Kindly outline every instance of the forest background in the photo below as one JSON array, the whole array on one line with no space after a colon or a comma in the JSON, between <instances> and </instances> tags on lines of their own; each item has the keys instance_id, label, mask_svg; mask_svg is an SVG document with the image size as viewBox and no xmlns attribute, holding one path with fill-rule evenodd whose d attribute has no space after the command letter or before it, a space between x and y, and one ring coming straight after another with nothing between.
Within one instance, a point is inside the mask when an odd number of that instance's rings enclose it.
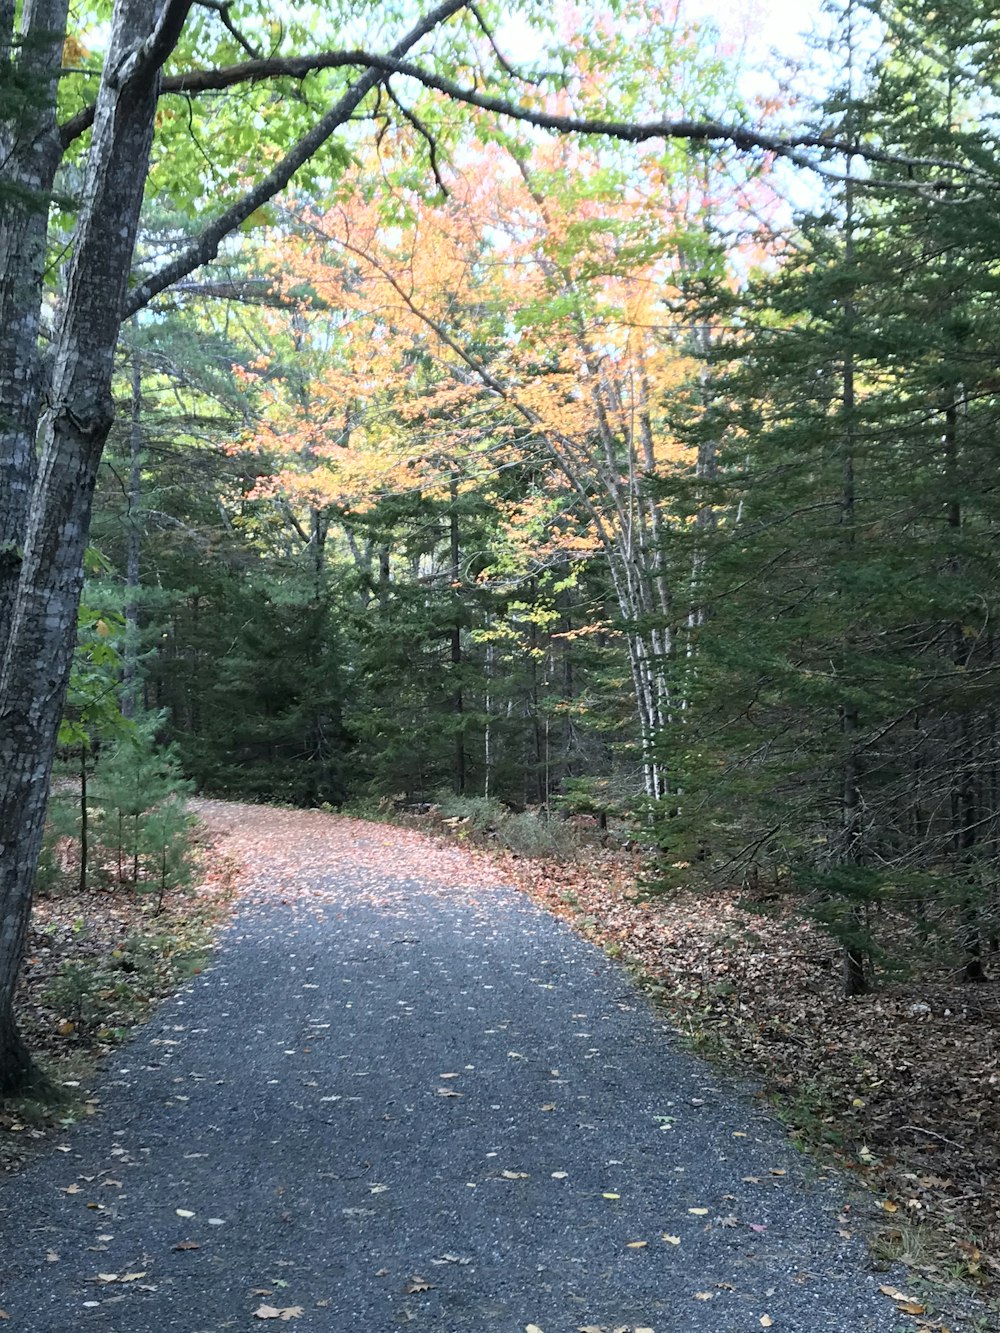
<instances>
[{"instance_id":1,"label":"forest background","mask_svg":"<svg viewBox=\"0 0 1000 1333\"><path fill-rule=\"evenodd\" d=\"M648 892L739 886L756 904L815 922L834 944L848 997L915 973L984 982L998 944L997 502L997 19L990 5L847 0L826 12L815 51L762 86L743 66L740 43L702 18L648 2L523 13L533 43L519 68L502 51L503 22L467 5L464 36L440 37L422 68L376 73L331 143L191 265L206 219L281 158L343 75L293 59L325 32L378 45L361 9L281 23L266 6L202 5L170 54L126 309L114 356L115 417L98 470L74 656L63 715L47 855L72 838L80 872L163 892L185 876L186 790L334 808L438 806L499 833L518 851L558 850L565 815L589 818L606 841L642 840ZM83 7L62 43L58 111L67 148L48 200L42 345L73 302L63 265L86 187L87 117L109 30L103 9ZM493 114L485 61L515 87L526 127ZM197 83L208 50L216 62L268 63L268 77ZM669 121L684 134L550 134L547 130Z\"/></svg>"}]
</instances>

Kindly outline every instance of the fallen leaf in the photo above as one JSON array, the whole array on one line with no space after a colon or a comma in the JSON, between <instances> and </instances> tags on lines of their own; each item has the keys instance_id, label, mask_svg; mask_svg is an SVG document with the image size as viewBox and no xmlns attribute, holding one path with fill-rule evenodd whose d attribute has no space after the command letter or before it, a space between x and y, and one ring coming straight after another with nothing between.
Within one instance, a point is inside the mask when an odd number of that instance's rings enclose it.
<instances>
[{"instance_id":1,"label":"fallen leaf","mask_svg":"<svg viewBox=\"0 0 1000 1333\"><path fill-rule=\"evenodd\" d=\"M881 1205L882 1209L888 1213L894 1213L898 1211L898 1208L896 1204L889 1200L884 1200Z\"/></svg>"},{"instance_id":2,"label":"fallen leaf","mask_svg":"<svg viewBox=\"0 0 1000 1333\"><path fill-rule=\"evenodd\" d=\"M697 1216L704 1216L708 1214L709 1210L703 1207L694 1207L688 1209L688 1213Z\"/></svg>"},{"instance_id":3,"label":"fallen leaf","mask_svg":"<svg viewBox=\"0 0 1000 1333\"><path fill-rule=\"evenodd\" d=\"M879 1286L879 1291L885 1295L896 1301L907 1301L909 1298L907 1294L902 1292L897 1288L885 1284Z\"/></svg>"},{"instance_id":4,"label":"fallen leaf","mask_svg":"<svg viewBox=\"0 0 1000 1333\"><path fill-rule=\"evenodd\" d=\"M616 1200L620 1199L620 1194L613 1192L606 1192L602 1194L603 1198L607 1200Z\"/></svg>"},{"instance_id":5,"label":"fallen leaf","mask_svg":"<svg viewBox=\"0 0 1000 1333\"><path fill-rule=\"evenodd\" d=\"M762 1327L767 1328L772 1327L774 1322L769 1315L765 1314L760 1318L759 1322Z\"/></svg>"},{"instance_id":6,"label":"fallen leaf","mask_svg":"<svg viewBox=\"0 0 1000 1333\"><path fill-rule=\"evenodd\" d=\"M509 1170L501 1170L500 1175L503 1179L512 1180L526 1179L529 1178L529 1173L523 1172L517 1172Z\"/></svg>"},{"instance_id":7,"label":"fallen leaf","mask_svg":"<svg viewBox=\"0 0 1000 1333\"><path fill-rule=\"evenodd\" d=\"M437 1089L437 1094L439 1097L454 1098L462 1097L464 1094L455 1090L445 1087L441 1087Z\"/></svg>"},{"instance_id":8,"label":"fallen leaf","mask_svg":"<svg viewBox=\"0 0 1000 1333\"><path fill-rule=\"evenodd\" d=\"M714 1298L714 1293L705 1291L703 1292L696 1292L694 1296L695 1299L703 1301L709 1301Z\"/></svg>"},{"instance_id":9,"label":"fallen leaf","mask_svg":"<svg viewBox=\"0 0 1000 1333\"><path fill-rule=\"evenodd\" d=\"M566 1179L569 1173L562 1171L551 1172L551 1178L558 1180Z\"/></svg>"},{"instance_id":10,"label":"fallen leaf","mask_svg":"<svg viewBox=\"0 0 1000 1333\"><path fill-rule=\"evenodd\" d=\"M774 1176L782 1176L786 1175L786 1170L782 1169L770 1168L770 1174Z\"/></svg>"},{"instance_id":11,"label":"fallen leaf","mask_svg":"<svg viewBox=\"0 0 1000 1333\"><path fill-rule=\"evenodd\" d=\"M554 1112L556 1109L556 1105L553 1103L543 1104L539 1109L543 1112Z\"/></svg>"},{"instance_id":12,"label":"fallen leaf","mask_svg":"<svg viewBox=\"0 0 1000 1333\"><path fill-rule=\"evenodd\" d=\"M626 1243L626 1248L631 1248L635 1249L644 1248L648 1245L648 1242L644 1240L634 1241Z\"/></svg>"},{"instance_id":13,"label":"fallen leaf","mask_svg":"<svg viewBox=\"0 0 1000 1333\"><path fill-rule=\"evenodd\" d=\"M69 1195L73 1195L81 1192L80 1184L74 1183L65 1188L61 1191Z\"/></svg>"},{"instance_id":14,"label":"fallen leaf","mask_svg":"<svg viewBox=\"0 0 1000 1333\"><path fill-rule=\"evenodd\" d=\"M194 1211L180 1208L176 1208L175 1212L177 1216L187 1219L193 1218L195 1215Z\"/></svg>"},{"instance_id":15,"label":"fallen leaf","mask_svg":"<svg viewBox=\"0 0 1000 1333\"><path fill-rule=\"evenodd\" d=\"M186 1240L174 1245L172 1249L176 1251L185 1251L199 1249L201 1244L190 1240Z\"/></svg>"},{"instance_id":16,"label":"fallen leaf","mask_svg":"<svg viewBox=\"0 0 1000 1333\"><path fill-rule=\"evenodd\" d=\"M51 1250L49 1250L46 1255L46 1261L50 1263L58 1262L60 1258L59 1253Z\"/></svg>"},{"instance_id":17,"label":"fallen leaf","mask_svg":"<svg viewBox=\"0 0 1000 1333\"><path fill-rule=\"evenodd\" d=\"M674 1246L681 1244L681 1237L667 1233L663 1233L662 1236L663 1241Z\"/></svg>"},{"instance_id":18,"label":"fallen leaf","mask_svg":"<svg viewBox=\"0 0 1000 1333\"><path fill-rule=\"evenodd\" d=\"M405 1294L414 1294L424 1292L431 1290L433 1285L427 1281L423 1277L415 1276L405 1285L403 1290Z\"/></svg>"},{"instance_id":19,"label":"fallen leaf","mask_svg":"<svg viewBox=\"0 0 1000 1333\"><path fill-rule=\"evenodd\" d=\"M533 1324L529 1324L525 1326L525 1333L542 1333L542 1331L537 1325Z\"/></svg>"},{"instance_id":20,"label":"fallen leaf","mask_svg":"<svg viewBox=\"0 0 1000 1333\"><path fill-rule=\"evenodd\" d=\"M263 1320L275 1319L285 1321L300 1317L304 1312L303 1307L298 1306L278 1308L267 1304L262 1304L253 1313L253 1317Z\"/></svg>"},{"instance_id":21,"label":"fallen leaf","mask_svg":"<svg viewBox=\"0 0 1000 1333\"><path fill-rule=\"evenodd\" d=\"M920 1315L926 1313L926 1307L918 1302L909 1300L897 1304L897 1312L910 1315Z\"/></svg>"}]
</instances>

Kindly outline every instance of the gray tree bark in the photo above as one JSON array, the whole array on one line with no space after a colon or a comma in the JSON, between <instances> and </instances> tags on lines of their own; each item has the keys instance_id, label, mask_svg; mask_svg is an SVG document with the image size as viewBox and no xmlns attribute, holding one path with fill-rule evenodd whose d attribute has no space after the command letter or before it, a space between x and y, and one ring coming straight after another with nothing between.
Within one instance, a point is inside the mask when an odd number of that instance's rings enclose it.
<instances>
[{"instance_id":1,"label":"gray tree bark","mask_svg":"<svg viewBox=\"0 0 1000 1333\"><path fill-rule=\"evenodd\" d=\"M23 1083L31 1066L13 1021L13 996L27 932L34 873L41 843L51 766L73 650L92 497L101 453L112 421L111 376L152 139L160 65L175 43L191 0L117 0L108 55L98 99L74 249L55 340L51 383L40 427L40 458L31 498L0 676L0 892L0 1093ZM28 327L38 296L22 273L11 304L20 329ZM39 393L36 383L23 385L23 397ZM16 458L13 476L23 476Z\"/></svg>"}]
</instances>

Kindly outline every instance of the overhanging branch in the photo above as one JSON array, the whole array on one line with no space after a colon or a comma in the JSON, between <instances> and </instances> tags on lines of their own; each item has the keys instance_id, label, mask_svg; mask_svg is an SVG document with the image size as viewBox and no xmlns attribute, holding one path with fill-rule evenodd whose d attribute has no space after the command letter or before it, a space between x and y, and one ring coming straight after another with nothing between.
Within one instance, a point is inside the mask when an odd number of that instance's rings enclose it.
<instances>
[{"instance_id":1,"label":"overhanging branch","mask_svg":"<svg viewBox=\"0 0 1000 1333\"><path fill-rule=\"evenodd\" d=\"M357 79L333 107L298 141L272 170L239 200L210 223L196 239L168 264L138 285L127 297L122 319L130 318L161 292L217 256L221 241L234 231L255 212L284 189L294 175L351 116L370 91L384 79L385 71L373 67ZM466 0L444 0L408 32L394 48L389 60L398 60L413 45L466 5Z\"/></svg>"}]
</instances>

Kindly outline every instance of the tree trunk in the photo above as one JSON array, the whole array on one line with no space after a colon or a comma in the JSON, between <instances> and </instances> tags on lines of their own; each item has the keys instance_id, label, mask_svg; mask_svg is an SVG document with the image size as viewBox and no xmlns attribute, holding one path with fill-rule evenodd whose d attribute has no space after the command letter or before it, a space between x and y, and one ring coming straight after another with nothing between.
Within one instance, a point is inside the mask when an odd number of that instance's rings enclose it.
<instances>
[{"instance_id":1,"label":"tree trunk","mask_svg":"<svg viewBox=\"0 0 1000 1333\"><path fill-rule=\"evenodd\" d=\"M12 79L16 71L26 85L25 101L11 122L0 124L0 160L4 167L0 187L0 662L11 627L35 473L35 436L42 381L38 336L44 273L49 199L61 152L56 123L56 91L68 5L67 0L26 0L21 21L21 43L16 62L12 54L12 10L0 9L0 79Z\"/></svg>"},{"instance_id":2,"label":"tree trunk","mask_svg":"<svg viewBox=\"0 0 1000 1333\"><path fill-rule=\"evenodd\" d=\"M142 475L141 365L137 353L132 358L131 415L125 595L124 603L125 634L123 660L121 715L127 719L133 718L136 712L138 683L139 619L139 596L142 531L141 523Z\"/></svg>"},{"instance_id":3,"label":"tree trunk","mask_svg":"<svg viewBox=\"0 0 1000 1333\"><path fill-rule=\"evenodd\" d=\"M841 516L846 552L852 552L856 544L855 513L856 494L855 453L856 373L853 342L856 323L854 292L852 287L846 295L844 306L844 347L842 401L845 432L841 484ZM856 739L860 721L857 705L848 697L841 706L841 730L846 739L841 776L841 821L839 858L843 864L860 865L863 853L861 759ZM849 924L853 935L843 943L843 965L844 995L848 997L865 994L868 988L865 966L866 952L862 942L865 938L866 924L862 907L855 902L849 909ZM845 262L849 273L854 260L854 184L849 172L845 190ZM852 647L851 629L845 629L842 650L845 659L849 659ZM851 26L850 51L853 60L853 30ZM848 16L849 25L853 23L852 10Z\"/></svg>"},{"instance_id":4,"label":"tree trunk","mask_svg":"<svg viewBox=\"0 0 1000 1333\"><path fill-rule=\"evenodd\" d=\"M0 1061L8 1091L26 1078L28 1068L13 1020L13 995L27 933L35 868L40 847L55 743L76 636L77 614L92 498L101 454L113 416L111 376L151 144L161 61L175 40L190 5L152 0L117 0L112 21L108 56L99 92L73 254L55 338L52 381L40 436L40 460L0 679L0 764L5 776L0 795ZM160 40L151 40L161 8Z\"/></svg>"},{"instance_id":5,"label":"tree trunk","mask_svg":"<svg viewBox=\"0 0 1000 1333\"><path fill-rule=\"evenodd\" d=\"M458 474L453 471L450 476L449 493L449 524L450 572L456 620L450 631L450 657L454 678L453 708L455 716L454 779L456 793L463 794L466 788L466 760L464 726L464 714L465 708L461 672L463 658L461 638L461 626L458 619L460 608L461 558L458 507Z\"/></svg>"}]
</instances>

